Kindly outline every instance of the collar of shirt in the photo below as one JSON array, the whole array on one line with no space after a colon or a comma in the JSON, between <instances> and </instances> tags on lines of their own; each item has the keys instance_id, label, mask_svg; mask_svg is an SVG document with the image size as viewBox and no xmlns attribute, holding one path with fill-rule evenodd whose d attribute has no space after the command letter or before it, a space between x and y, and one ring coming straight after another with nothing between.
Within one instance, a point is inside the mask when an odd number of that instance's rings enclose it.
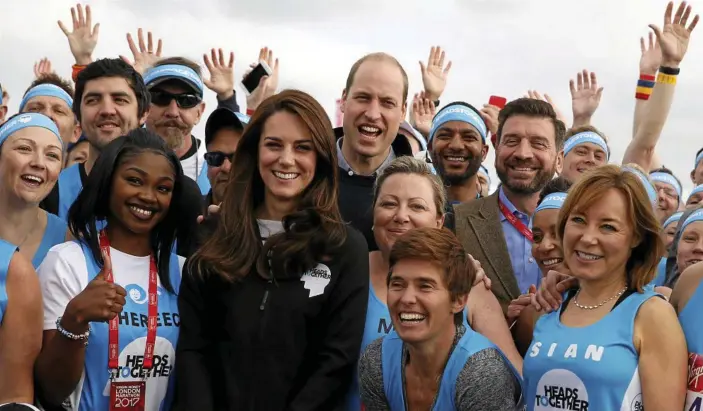
<instances>
[{"instance_id":1,"label":"collar of shirt","mask_svg":"<svg viewBox=\"0 0 703 411\"><path fill-rule=\"evenodd\" d=\"M350 164L346 160L342 151L342 142L344 137L342 137L337 140L337 144L338 166L341 168L351 176L356 174L357 175L361 175L353 170ZM390 147L390 151L387 157L381 165L371 176L375 178L378 174L381 171L391 163L396 157L393 147Z\"/></svg>"},{"instance_id":2,"label":"collar of shirt","mask_svg":"<svg viewBox=\"0 0 703 411\"><path fill-rule=\"evenodd\" d=\"M505 194L502 185L499 190L499 197L500 201L504 204L511 213L517 217L522 220L529 220L528 216L517 209L510 201ZM502 212L499 213L501 221L507 221L505 216Z\"/></svg>"}]
</instances>

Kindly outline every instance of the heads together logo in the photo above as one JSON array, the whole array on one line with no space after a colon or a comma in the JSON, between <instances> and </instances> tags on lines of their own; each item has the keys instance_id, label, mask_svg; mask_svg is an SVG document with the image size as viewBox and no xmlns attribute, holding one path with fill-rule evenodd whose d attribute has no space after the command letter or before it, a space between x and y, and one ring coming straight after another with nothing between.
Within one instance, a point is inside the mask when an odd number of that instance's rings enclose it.
<instances>
[{"instance_id":1,"label":"heads together logo","mask_svg":"<svg viewBox=\"0 0 703 411\"><path fill-rule=\"evenodd\" d=\"M542 376L537 386L537 390L534 402L534 410L538 411L555 410L584 411L589 411L589 403L588 394L584 384L578 376L569 370L561 369L555 369L549 371Z\"/></svg>"},{"instance_id":2,"label":"heads together logo","mask_svg":"<svg viewBox=\"0 0 703 411\"><path fill-rule=\"evenodd\" d=\"M311 298L323 294L326 287L329 283L331 279L331 270L325 264L318 264L318 265L301 276L300 280L304 282L304 288L309 290L309 297Z\"/></svg>"},{"instance_id":3,"label":"heads together logo","mask_svg":"<svg viewBox=\"0 0 703 411\"><path fill-rule=\"evenodd\" d=\"M125 290L130 299L136 304L146 304L148 301L148 293L140 285L134 284L130 284L125 287ZM161 287L157 287L157 295L161 296Z\"/></svg>"}]
</instances>

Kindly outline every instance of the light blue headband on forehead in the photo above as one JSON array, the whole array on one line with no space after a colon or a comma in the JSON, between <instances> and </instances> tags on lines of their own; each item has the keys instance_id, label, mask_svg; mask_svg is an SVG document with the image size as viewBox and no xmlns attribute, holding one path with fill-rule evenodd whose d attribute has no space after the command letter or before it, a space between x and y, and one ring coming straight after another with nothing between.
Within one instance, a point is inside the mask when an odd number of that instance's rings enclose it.
<instances>
[{"instance_id":1,"label":"light blue headband on forehead","mask_svg":"<svg viewBox=\"0 0 703 411\"><path fill-rule=\"evenodd\" d=\"M59 130L53 121L48 117L39 113L23 113L11 119L0 127L0 146L4 143L6 139L16 132L25 128L34 127L44 128L52 132L57 138L63 149L63 141L60 136Z\"/></svg>"},{"instance_id":2,"label":"light blue headband on forehead","mask_svg":"<svg viewBox=\"0 0 703 411\"><path fill-rule=\"evenodd\" d=\"M700 162L703 161L703 150L696 158L694 166L694 169L697 168Z\"/></svg>"},{"instance_id":3,"label":"light blue headband on forehead","mask_svg":"<svg viewBox=\"0 0 703 411\"><path fill-rule=\"evenodd\" d=\"M432 123L429 140L431 142L435 134L440 127L450 121L458 121L468 123L477 129L483 140L485 143L487 132L487 128L485 122L475 111L468 107L461 104L450 104L439 111L433 120Z\"/></svg>"},{"instance_id":4,"label":"light blue headband on forehead","mask_svg":"<svg viewBox=\"0 0 703 411\"><path fill-rule=\"evenodd\" d=\"M204 85L202 78L192 69L186 66L174 64L158 66L149 70L144 77L144 83L148 86L152 83L163 78L180 79L190 84L195 87L201 96L203 95Z\"/></svg>"},{"instance_id":5,"label":"light blue headband on forehead","mask_svg":"<svg viewBox=\"0 0 703 411\"><path fill-rule=\"evenodd\" d=\"M689 199L694 195L703 192L703 184L702 184L695 187L694 188L689 195L687 201L688 203L688 199Z\"/></svg>"},{"instance_id":6,"label":"light blue headband on forehead","mask_svg":"<svg viewBox=\"0 0 703 411\"><path fill-rule=\"evenodd\" d=\"M662 226L662 228L666 228L667 226L680 220L683 214L683 211L680 211L673 214L666 220Z\"/></svg>"},{"instance_id":7,"label":"light blue headband on forehead","mask_svg":"<svg viewBox=\"0 0 703 411\"><path fill-rule=\"evenodd\" d=\"M682 225L681 224L680 232L683 232L688 225L695 222L703 221L703 209L699 209L694 212L687 217Z\"/></svg>"},{"instance_id":8,"label":"light blue headband on forehead","mask_svg":"<svg viewBox=\"0 0 703 411\"><path fill-rule=\"evenodd\" d=\"M584 132L578 133L568 139L564 144L564 156L568 155L571 150L577 146L587 143L591 143L598 146L606 153L606 157L609 159L610 152L606 142L601 136L593 132L588 131Z\"/></svg>"},{"instance_id":9,"label":"light blue headband on forehead","mask_svg":"<svg viewBox=\"0 0 703 411\"><path fill-rule=\"evenodd\" d=\"M27 91L20 102L19 111L22 112L22 111L29 100L35 97L40 96L56 97L64 101L68 105L69 109L72 109L73 99L68 93L59 87L53 84L40 84Z\"/></svg>"},{"instance_id":10,"label":"light blue headband on forehead","mask_svg":"<svg viewBox=\"0 0 703 411\"><path fill-rule=\"evenodd\" d=\"M656 190L654 186L645 174L638 170L628 166L626 166L621 169L632 173L637 176L640 181L643 185L651 202L653 206L657 204L658 198Z\"/></svg>"},{"instance_id":11,"label":"light blue headband on forehead","mask_svg":"<svg viewBox=\"0 0 703 411\"><path fill-rule=\"evenodd\" d=\"M550 209L560 209L563 205L567 197L567 193L563 192L556 192L548 195L543 199L535 210L535 214L540 211Z\"/></svg>"},{"instance_id":12,"label":"light blue headband on forehead","mask_svg":"<svg viewBox=\"0 0 703 411\"><path fill-rule=\"evenodd\" d=\"M654 172L650 174L650 179L653 181L671 185L676 191L679 198L681 198L682 192L682 187L673 175L667 173L661 172Z\"/></svg>"}]
</instances>

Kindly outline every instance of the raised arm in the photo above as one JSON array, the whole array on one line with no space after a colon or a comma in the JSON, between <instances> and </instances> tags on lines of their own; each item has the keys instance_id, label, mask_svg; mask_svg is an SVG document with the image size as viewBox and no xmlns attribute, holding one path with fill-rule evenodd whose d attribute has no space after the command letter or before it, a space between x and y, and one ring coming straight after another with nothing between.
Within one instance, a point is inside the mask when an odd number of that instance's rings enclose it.
<instances>
[{"instance_id":1,"label":"raised arm","mask_svg":"<svg viewBox=\"0 0 703 411\"><path fill-rule=\"evenodd\" d=\"M642 121L636 128L634 138L627 147L622 164L633 163L640 165L647 172L652 169L655 148L667 119L673 99L678 71L681 63L686 53L691 33L697 24L699 19L697 14L687 27L688 20L692 10L685 2L681 2L672 20L673 2L669 2L665 12L663 30L653 24L648 26L653 30L662 54L662 68L659 73L651 96L642 110ZM670 73L663 73L664 68Z\"/></svg>"},{"instance_id":2,"label":"raised arm","mask_svg":"<svg viewBox=\"0 0 703 411\"><path fill-rule=\"evenodd\" d=\"M34 364L41 348L42 338L42 302L39 284L36 273L28 259L16 251L11 259L6 277L7 304L0 329L0 363L0 403L16 402L21 403L34 403L34 387L33 374Z\"/></svg>"}]
</instances>

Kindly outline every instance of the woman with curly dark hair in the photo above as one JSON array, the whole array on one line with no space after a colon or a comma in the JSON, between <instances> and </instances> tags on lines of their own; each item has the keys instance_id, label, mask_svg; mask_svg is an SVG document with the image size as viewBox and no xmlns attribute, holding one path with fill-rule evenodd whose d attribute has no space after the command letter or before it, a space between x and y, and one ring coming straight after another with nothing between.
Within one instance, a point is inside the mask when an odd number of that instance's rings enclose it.
<instances>
[{"instance_id":1,"label":"woman with curly dark hair","mask_svg":"<svg viewBox=\"0 0 703 411\"><path fill-rule=\"evenodd\" d=\"M323 108L311 96L299 91L285 91L268 99L256 110L240 141L216 229L187 263L179 299L181 330L177 351L177 410L332 410L341 405L352 378L363 334L369 287L368 250L363 235L343 223L338 206L338 182L336 150L330 121Z\"/></svg>"}]
</instances>

